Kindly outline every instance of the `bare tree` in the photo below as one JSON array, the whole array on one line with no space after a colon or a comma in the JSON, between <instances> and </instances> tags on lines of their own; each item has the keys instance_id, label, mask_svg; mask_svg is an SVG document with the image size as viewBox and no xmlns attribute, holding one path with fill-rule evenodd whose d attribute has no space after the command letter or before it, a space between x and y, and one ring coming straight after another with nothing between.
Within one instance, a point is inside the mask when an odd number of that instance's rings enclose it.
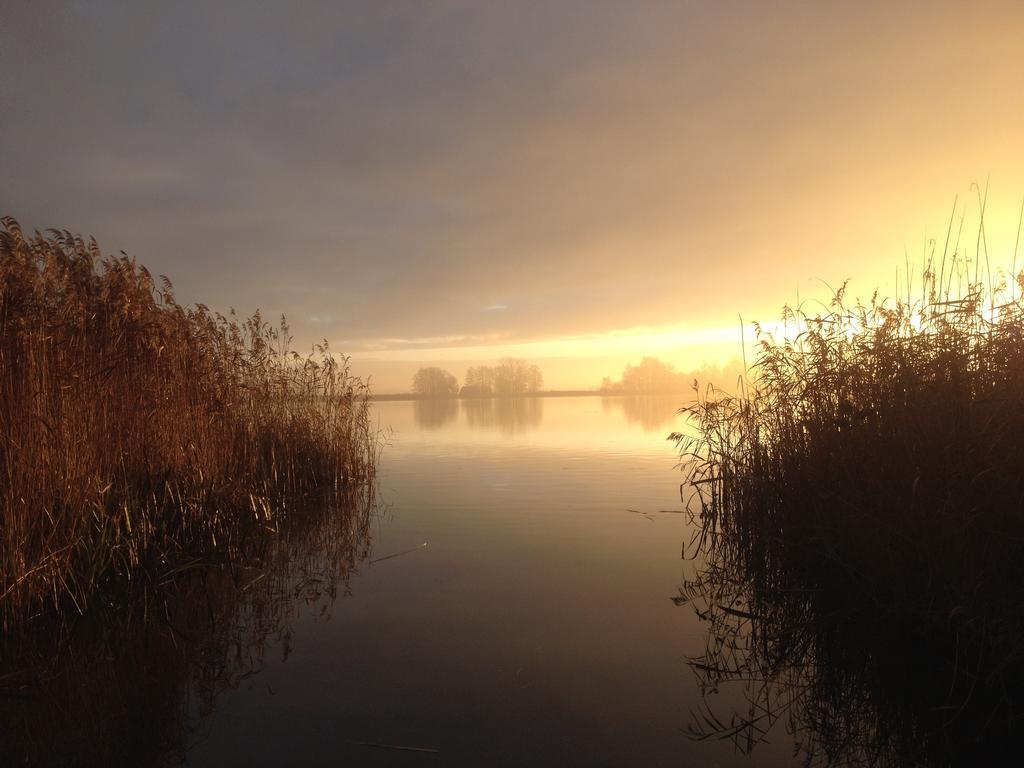
<instances>
[{"instance_id":1,"label":"bare tree","mask_svg":"<svg viewBox=\"0 0 1024 768\"><path fill-rule=\"evenodd\" d=\"M456 377L449 372L437 367L427 367L419 369L413 378L412 389L415 394L426 397L454 397L458 392L458 383Z\"/></svg>"}]
</instances>

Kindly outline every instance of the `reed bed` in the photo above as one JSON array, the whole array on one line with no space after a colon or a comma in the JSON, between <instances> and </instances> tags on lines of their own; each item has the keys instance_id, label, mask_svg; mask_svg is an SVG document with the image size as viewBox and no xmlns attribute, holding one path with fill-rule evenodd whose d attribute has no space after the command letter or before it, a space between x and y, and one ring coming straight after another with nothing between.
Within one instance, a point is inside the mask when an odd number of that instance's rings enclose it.
<instances>
[{"instance_id":1,"label":"reed bed","mask_svg":"<svg viewBox=\"0 0 1024 768\"><path fill-rule=\"evenodd\" d=\"M708 712L698 718L698 736L729 736L748 749L786 712L810 762L882 765L957 764L1017 748L1024 684L1024 274L981 282L977 268L951 257L926 262L919 291L895 301L848 302L842 288L820 312L787 308L783 318L790 332L777 339L758 328L759 354L737 396L710 389L685 409L694 431L673 436L679 443L698 518L699 575L682 590L678 602L694 602L711 629L707 653L693 663L709 691L729 681L746 684L752 693L750 711L723 718Z\"/></svg>"},{"instance_id":2,"label":"reed bed","mask_svg":"<svg viewBox=\"0 0 1024 768\"><path fill-rule=\"evenodd\" d=\"M222 694L245 683L274 657L288 656L297 623L329 617L337 599L348 593L350 580L370 554L377 509L373 484L351 488L325 503L318 499L307 508L289 510L274 535L252 536L236 560L181 570L174 578L155 583L145 578L133 579L132 590L114 605L94 605L85 617L76 617L74 631L61 636L19 633L0 639L0 721L5 722L4 755L10 765L70 767L166 765L182 762L190 747L206 735Z\"/></svg>"},{"instance_id":3,"label":"reed bed","mask_svg":"<svg viewBox=\"0 0 1024 768\"><path fill-rule=\"evenodd\" d=\"M340 491L372 481L379 444L369 420L366 385L349 372L347 359L335 357L324 342L304 358L290 350L287 324L269 325L258 313L246 319L179 304L166 277L158 280L127 256L103 256L95 241L59 231L27 236L13 219L5 218L0 233L0 616L6 633L38 616L84 611L112 585L128 583L141 570L155 567L171 574L181 561L212 552L229 561L248 536L277 528L280 515L310 495Z\"/></svg>"}]
</instances>

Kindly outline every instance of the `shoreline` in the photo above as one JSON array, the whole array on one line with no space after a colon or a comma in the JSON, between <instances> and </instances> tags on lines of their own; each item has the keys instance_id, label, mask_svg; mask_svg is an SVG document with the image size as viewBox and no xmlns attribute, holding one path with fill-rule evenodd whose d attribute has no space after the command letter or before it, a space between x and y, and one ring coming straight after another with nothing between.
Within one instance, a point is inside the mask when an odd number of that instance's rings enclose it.
<instances>
[{"instance_id":1,"label":"shoreline","mask_svg":"<svg viewBox=\"0 0 1024 768\"><path fill-rule=\"evenodd\" d=\"M371 394L367 399L371 401L415 401L484 400L506 400L530 398L583 397L656 397L675 396L686 397L686 393L675 392L671 391L663 392L630 393L622 392L602 392L598 390L556 390L528 393L517 395L466 396L454 395L449 397L425 396L409 393Z\"/></svg>"}]
</instances>

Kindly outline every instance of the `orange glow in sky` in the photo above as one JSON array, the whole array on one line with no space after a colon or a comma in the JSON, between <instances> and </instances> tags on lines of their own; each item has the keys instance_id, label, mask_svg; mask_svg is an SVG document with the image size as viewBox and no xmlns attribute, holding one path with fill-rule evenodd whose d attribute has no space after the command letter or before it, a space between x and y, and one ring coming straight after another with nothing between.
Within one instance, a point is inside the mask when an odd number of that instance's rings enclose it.
<instances>
[{"instance_id":1,"label":"orange glow in sky","mask_svg":"<svg viewBox=\"0 0 1024 768\"><path fill-rule=\"evenodd\" d=\"M954 198L958 199L950 249L973 260L986 243L991 264L1011 265L1024 182L1024 5L1018 2L614 3L577 0L546 4L452 2L326 6L296 14L284 6L258 14L203 8L181 23L178 10L11 7L0 27L4 119L0 125L0 214L16 216L25 228L58 227L95 235L106 252L125 251L174 282L181 301L289 317L298 350L325 337L383 392L407 391L417 366L442 365L461 379L468 365L509 355L541 365L549 388L590 388L649 354L688 370L741 357L740 320L772 323L785 303L828 301L830 287L851 279L850 296L903 294L926 254L944 247ZM979 193L987 189L985 238L979 242ZM249 44L270 37L271 48Z\"/></svg>"}]
</instances>

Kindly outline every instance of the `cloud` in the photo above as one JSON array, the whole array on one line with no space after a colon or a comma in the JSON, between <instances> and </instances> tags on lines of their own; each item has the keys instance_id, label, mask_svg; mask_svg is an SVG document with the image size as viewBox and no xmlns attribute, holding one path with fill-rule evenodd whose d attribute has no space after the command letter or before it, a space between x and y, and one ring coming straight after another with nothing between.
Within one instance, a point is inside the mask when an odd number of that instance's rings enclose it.
<instances>
[{"instance_id":1,"label":"cloud","mask_svg":"<svg viewBox=\"0 0 1024 768\"><path fill-rule=\"evenodd\" d=\"M530 342L624 328L722 320L783 303L809 278L884 274L933 219L942 219L953 194L991 171L1014 199L1024 187L1024 141L1016 127L1024 113L1024 54L1015 35L1023 11L1008 3L966 12L954 5L657 3L643 5L584 0L554 4L405 3L331 4L296 11L291 4L203 4L159 10L109 3L12 13L0 30L0 178L0 209L30 226L60 226L95 234L107 250L125 249L175 282L182 299L290 315L298 342L326 336L352 350Z\"/></svg>"}]
</instances>

